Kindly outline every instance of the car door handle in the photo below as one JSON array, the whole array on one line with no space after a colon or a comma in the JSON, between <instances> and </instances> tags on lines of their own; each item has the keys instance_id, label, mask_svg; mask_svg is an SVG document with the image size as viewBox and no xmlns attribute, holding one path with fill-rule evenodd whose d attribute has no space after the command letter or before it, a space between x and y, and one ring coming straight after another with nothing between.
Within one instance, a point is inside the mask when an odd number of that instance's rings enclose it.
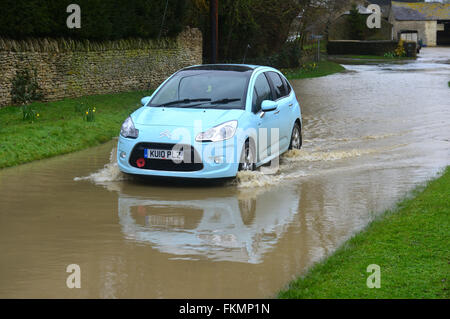
<instances>
[{"instance_id":1,"label":"car door handle","mask_svg":"<svg viewBox=\"0 0 450 319\"><path fill-rule=\"evenodd\" d=\"M276 110L278 111L274 112L274 114L279 114L280 112L280 110Z\"/></svg>"},{"instance_id":2,"label":"car door handle","mask_svg":"<svg viewBox=\"0 0 450 319\"><path fill-rule=\"evenodd\" d=\"M293 103L291 103L290 102L289 107L292 107L293 105Z\"/></svg>"}]
</instances>

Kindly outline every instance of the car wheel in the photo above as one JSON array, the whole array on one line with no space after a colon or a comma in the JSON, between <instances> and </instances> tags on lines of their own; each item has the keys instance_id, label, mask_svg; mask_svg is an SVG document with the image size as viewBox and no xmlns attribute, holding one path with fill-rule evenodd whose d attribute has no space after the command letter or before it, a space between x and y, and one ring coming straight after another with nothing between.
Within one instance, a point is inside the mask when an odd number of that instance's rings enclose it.
<instances>
[{"instance_id":1,"label":"car wheel","mask_svg":"<svg viewBox=\"0 0 450 319\"><path fill-rule=\"evenodd\" d=\"M295 123L294 126L292 133L291 138L289 149L289 150L296 149L301 149L302 145L302 138L301 131L300 127L298 123Z\"/></svg>"},{"instance_id":2,"label":"car wheel","mask_svg":"<svg viewBox=\"0 0 450 319\"><path fill-rule=\"evenodd\" d=\"M254 147L252 147L249 141L250 140L247 140L242 151L241 156L239 167L239 171L251 171L255 170L255 155Z\"/></svg>"}]
</instances>

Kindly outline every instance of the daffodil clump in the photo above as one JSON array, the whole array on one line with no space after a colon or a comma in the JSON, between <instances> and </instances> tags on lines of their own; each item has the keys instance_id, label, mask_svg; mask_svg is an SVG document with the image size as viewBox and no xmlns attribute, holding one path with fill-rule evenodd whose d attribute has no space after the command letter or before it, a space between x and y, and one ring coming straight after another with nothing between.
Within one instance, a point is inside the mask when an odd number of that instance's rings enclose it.
<instances>
[{"instance_id":1,"label":"daffodil clump","mask_svg":"<svg viewBox=\"0 0 450 319\"><path fill-rule=\"evenodd\" d=\"M90 107L85 111L84 118L87 122L94 122L95 120L95 115L96 109L95 107L91 108Z\"/></svg>"},{"instance_id":2,"label":"daffodil clump","mask_svg":"<svg viewBox=\"0 0 450 319\"><path fill-rule=\"evenodd\" d=\"M32 123L38 119L39 119L40 115L40 114L33 109L32 109L30 105L22 105L22 117L23 121L27 121Z\"/></svg>"},{"instance_id":3,"label":"daffodil clump","mask_svg":"<svg viewBox=\"0 0 450 319\"><path fill-rule=\"evenodd\" d=\"M311 63L302 65L302 69L306 71L314 71L318 66L316 62Z\"/></svg>"},{"instance_id":4,"label":"daffodil clump","mask_svg":"<svg viewBox=\"0 0 450 319\"><path fill-rule=\"evenodd\" d=\"M394 52L397 57L402 57L406 56L406 52L404 46L404 40L400 39L400 40L397 47Z\"/></svg>"}]
</instances>

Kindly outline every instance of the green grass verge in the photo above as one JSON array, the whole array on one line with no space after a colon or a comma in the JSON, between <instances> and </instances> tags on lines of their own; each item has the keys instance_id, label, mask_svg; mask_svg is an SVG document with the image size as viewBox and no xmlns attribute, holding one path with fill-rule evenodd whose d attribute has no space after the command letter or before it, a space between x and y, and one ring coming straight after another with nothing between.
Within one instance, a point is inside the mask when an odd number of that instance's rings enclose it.
<instances>
[{"instance_id":1,"label":"green grass verge","mask_svg":"<svg viewBox=\"0 0 450 319\"><path fill-rule=\"evenodd\" d=\"M331 61L319 61L315 69L309 68L305 69L301 68L297 69L287 69L281 70L288 79L297 79L312 78L325 76L344 71L346 69L341 65Z\"/></svg>"},{"instance_id":2,"label":"green grass verge","mask_svg":"<svg viewBox=\"0 0 450 319\"><path fill-rule=\"evenodd\" d=\"M0 109L0 168L2 168L79 150L108 141L119 134L121 124L130 113L140 107L140 99L152 92L143 91L114 94L98 95L45 103L34 103L30 105L39 114L39 118L32 123L23 121L21 106L9 106ZM82 103L96 109L95 122L85 122L82 113L75 111L77 105Z\"/></svg>"},{"instance_id":3,"label":"green grass verge","mask_svg":"<svg viewBox=\"0 0 450 319\"><path fill-rule=\"evenodd\" d=\"M450 225L449 221L450 213L450 168L447 168L443 176L429 183L423 192L416 191L414 198L403 200L395 210L387 212L369 225L367 229L346 242L337 252L327 259L313 267L305 276L290 283L288 289L279 293L279 298L449 298L449 284L450 258L448 241ZM370 274L366 270L369 264L378 264L381 268L381 288L369 289L366 284L366 279Z\"/></svg>"}]
</instances>

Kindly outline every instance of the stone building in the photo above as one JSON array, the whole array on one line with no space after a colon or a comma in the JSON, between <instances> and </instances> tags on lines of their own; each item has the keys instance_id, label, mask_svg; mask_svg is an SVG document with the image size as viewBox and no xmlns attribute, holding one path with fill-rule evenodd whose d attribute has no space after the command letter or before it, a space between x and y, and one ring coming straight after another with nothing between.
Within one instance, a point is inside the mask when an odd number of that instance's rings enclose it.
<instances>
[{"instance_id":1,"label":"stone building","mask_svg":"<svg viewBox=\"0 0 450 319\"><path fill-rule=\"evenodd\" d=\"M370 4L376 4L380 6L382 13L382 28L378 30L367 30L364 40L393 40L397 41L402 38L406 40L418 41L422 40L423 45L427 46L446 45L450 45L450 3L438 2L423 2L423 0L400 0L396 1L386 0L364 0L355 2L358 6L360 14L367 15L371 13L365 9ZM334 18L329 30L329 40L340 40L349 39L348 26L346 23L346 18L349 12L341 12Z\"/></svg>"},{"instance_id":2,"label":"stone building","mask_svg":"<svg viewBox=\"0 0 450 319\"><path fill-rule=\"evenodd\" d=\"M425 46L450 45L450 4L435 2L407 3L392 1L389 16L389 20L393 25L393 36L395 41L401 38L423 40L422 41Z\"/></svg>"}]
</instances>

